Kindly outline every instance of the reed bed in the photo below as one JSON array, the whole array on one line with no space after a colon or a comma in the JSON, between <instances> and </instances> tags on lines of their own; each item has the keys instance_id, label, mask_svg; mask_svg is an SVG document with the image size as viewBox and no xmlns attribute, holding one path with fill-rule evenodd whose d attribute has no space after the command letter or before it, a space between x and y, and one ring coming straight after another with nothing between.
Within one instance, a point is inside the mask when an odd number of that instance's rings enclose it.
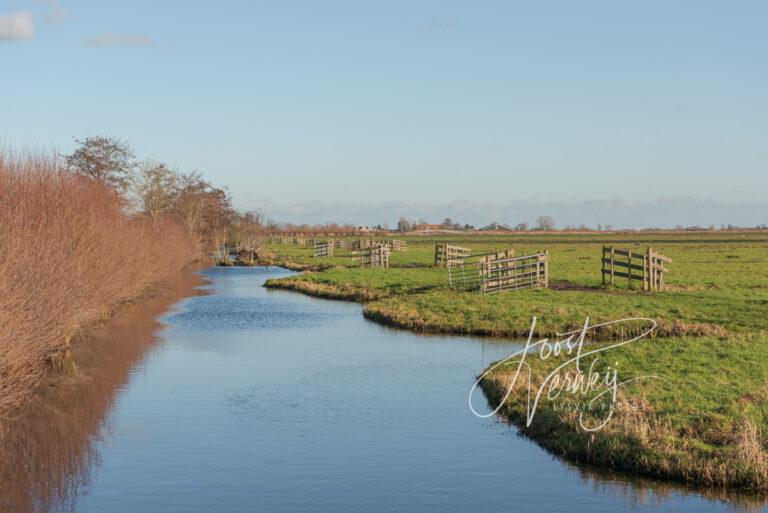
<instances>
[{"instance_id":1,"label":"reed bed","mask_svg":"<svg viewBox=\"0 0 768 513\"><path fill-rule=\"evenodd\" d=\"M169 277L199 257L200 251L195 237L179 224L163 219L154 222L145 216L129 214L123 197L107 186L89 179L70 174L61 168L55 156L40 153L17 156L0 152L0 308L0 416L6 416L26 400L50 367L60 364L72 338L79 330L107 317L118 305L138 298L153 285Z\"/></svg>"}]
</instances>

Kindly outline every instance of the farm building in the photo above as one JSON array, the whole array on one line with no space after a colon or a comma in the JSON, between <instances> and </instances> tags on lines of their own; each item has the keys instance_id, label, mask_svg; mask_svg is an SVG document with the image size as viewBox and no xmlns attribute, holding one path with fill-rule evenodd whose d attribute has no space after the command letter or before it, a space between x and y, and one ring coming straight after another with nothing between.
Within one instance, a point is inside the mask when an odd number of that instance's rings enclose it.
<instances>
[{"instance_id":1,"label":"farm building","mask_svg":"<svg viewBox=\"0 0 768 513\"><path fill-rule=\"evenodd\" d=\"M486 226L479 229L479 231L514 231L514 229L504 224L499 223L494 221L490 224Z\"/></svg>"}]
</instances>

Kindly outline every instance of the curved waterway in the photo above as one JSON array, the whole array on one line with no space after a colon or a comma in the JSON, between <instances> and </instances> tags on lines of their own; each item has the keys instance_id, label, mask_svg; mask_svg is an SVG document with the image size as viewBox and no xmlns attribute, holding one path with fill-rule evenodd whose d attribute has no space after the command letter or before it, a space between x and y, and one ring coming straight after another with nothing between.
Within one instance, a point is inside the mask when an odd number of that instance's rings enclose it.
<instances>
[{"instance_id":1,"label":"curved waterway","mask_svg":"<svg viewBox=\"0 0 768 513\"><path fill-rule=\"evenodd\" d=\"M707 496L702 492L654 482L602 474L567 464L518 434L513 426L472 416L466 398L475 377L486 365L515 351L515 344L458 337L426 337L384 328L362 318L359 304L325 300L261 287L266 279L291 274L276 268L214 268L204 271L206 295L193 294L194 280L117 317L81 347L76 376L46 392L36 405L5 429L0 480L0 509L4 512L60 511L89 513L303 512L487 512L761 511L764 505L747 498Z\"/></svg>"}]
</instances>

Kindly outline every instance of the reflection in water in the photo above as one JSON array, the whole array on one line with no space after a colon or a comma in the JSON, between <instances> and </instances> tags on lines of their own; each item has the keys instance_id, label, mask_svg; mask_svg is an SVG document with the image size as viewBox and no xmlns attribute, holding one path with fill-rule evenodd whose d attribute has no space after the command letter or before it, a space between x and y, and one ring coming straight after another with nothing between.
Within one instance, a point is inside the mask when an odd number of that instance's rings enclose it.
<instances>
[{"instance_id":1,"label":"reflection in water","mask_svg":"<svg viewBox=\"0 0 768 513\"><path fill-rule=\"evenodd\" d=\"M188 276L155 297L121 313L73 349L78 371L65 381L45 388L25 413L2 427L0 466L0 512L29 513L62 511L83 513L288 511L294 512L422 511L643 512L762 511L764 502L594 471L557 460L501 422L482 422L467 411L466 394L481 368L514 352L508 344L455 337L424 337L383 328L362 319L358 305L315 299L289 292L262 289L266 278L286 275L285 270L243 269L206 269L211 294L186 300L163 319L162 344L154 345L160 324L156 318L180 297L203 294L193 288L203 282L199 276Z\"/></svg>"},{"instance_id":2,"label":"reflection in water","mask_svg":"<svg viewBox=\"0 0 768 513\"><path fill-rule=\"evenodd\" d=\"M108 413L121 389L129 379L131 372L141 361L156 340L155 335L160 325L157 317L183 297L202 294L198 287L204 282L198 274L187 273L161 287L155 294L136 305L128 305L103 326L91 330L73 344L72 355L76 368L69 375L43 387L27 408L13 419L5 421L0 427L0 511L19 513L74 511L79 496L89 490L94 466L99 465L99 455L94 448L94 440L102 435Z\"/></svg>"},{"instance_id":3,"label":"reflection in water","mask_svg":"<svg viewBox=\"0 0 768 513\"><path fill-rule=\"evenodd\" d=\"M639 478L588 466L580 466L561 460L567 467L572 475L579 478L585 486L590 486L595 493L604 496L618 498L625 506L627 511L634 511L645 508L652 507L665 511L675 509L663 506L673 503L677 497L694 497L701 496L712 501L721 501L727 508L739 513L759 513L764 511L768 504L765 500L755 496L733 494L721 489L710 489L694 488L675 483L671 483L644 478Z\"/></svg>"}]
</instances>

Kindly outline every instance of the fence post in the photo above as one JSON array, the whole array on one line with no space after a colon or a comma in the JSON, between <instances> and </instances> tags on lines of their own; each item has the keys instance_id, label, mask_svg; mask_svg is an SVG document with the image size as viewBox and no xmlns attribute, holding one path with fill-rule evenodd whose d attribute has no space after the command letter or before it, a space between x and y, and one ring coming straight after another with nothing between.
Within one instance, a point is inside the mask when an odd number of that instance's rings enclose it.
<instances>
[{"instance_id":1,"label":"fence post","mask_svg":"<svg viewBox=\"0 0 768 513\"><path fill-rule=\"evenodd\" d=\"M610 248L610 255L611 253L610 262L610 282L613 287L615 285L614 270L615 250L613 246L612 245Z\"/></svg>"},{"instance_id":2,"label":"fence post","mask_svg":"<svg viewBox=\"0 0 768 513\"><path fill-rule=\"evenodd\" d=\"M633 288L632 279L632 251L630 250L629 249L627 258L628 258L627 262L628 266L627 268L628 284L628 288L631 289Z\"/></svg>"},{"instance_id":3,"label":"fence post","mask_svg":"<svg viewBox=\"0 0 768 513\"><path fill-rule=\"evenodd\" d=\"M650 278L647 274L647 262L648 258L647 254L643 254L642 275L642 285L644 291L650 290ZM648 283L645 282L648 278Z\"/></svg>"},{"instance_id":4,"label":"fence post","mask_svg":"<svg viewBox=\"0 0 768 513\"><path fill-rule=\"evenodd\" d=\"M605 263L606 257L606 246L602 246L602 254L601 259L602 269L601 267L602 283L604 285L606 285L606 267Z\"/></svg>"},{"instance_id":5,"label":"fence post","mask_svg":"<svg viewBox=\"0 0 768 513\"><path fill-rule=\"evenodd\" d=\"M549 255L549 250L545 251L544 271L544 288L548 288L549 277L548 273Z\"/></svg>"},{"instance_id":6,"label":"fence post","mask_svg":"<svg viewBox=\"0 0 768 513\"><path fill-rule=\"evenodd\" d=\"M651 247L648 247L647 252L648 267L649 283L649 290L652 291L656 289L655 285L656 279L654 265L654 253Z\"/></svg>"}]
</instances>

